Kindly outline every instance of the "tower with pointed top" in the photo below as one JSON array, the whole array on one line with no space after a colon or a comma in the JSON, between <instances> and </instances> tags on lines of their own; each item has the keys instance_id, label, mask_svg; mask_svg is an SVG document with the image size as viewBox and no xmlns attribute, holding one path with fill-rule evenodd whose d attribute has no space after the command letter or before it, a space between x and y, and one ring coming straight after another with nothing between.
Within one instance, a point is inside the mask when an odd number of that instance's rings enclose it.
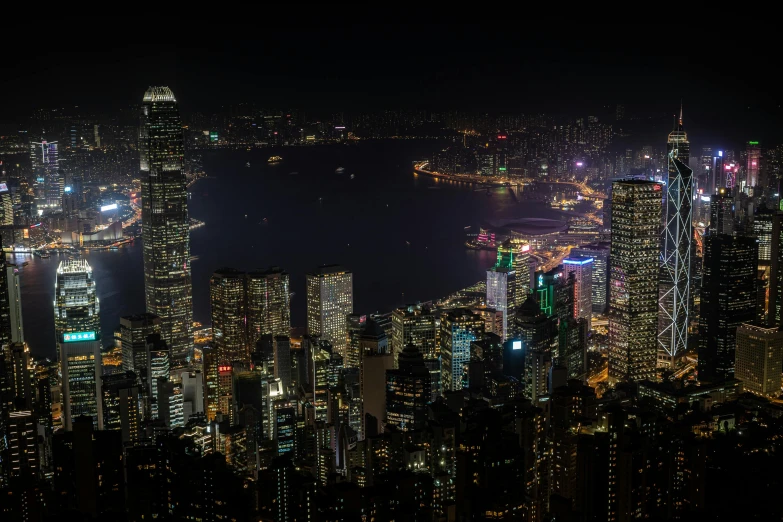
<instances>
[{"instance_id":1,"label":"tower with pointed top","mask_svg":"<svg viewBox=\"0 0 783 522\"><path fill-rule=\"evenodd\" d=\"M658 365L662 367L670 367L677 355L687 350L690 301L691 254L693 233L692 226L692 204L693 182L692 170L688 167L689 157L689 143L687 134L683 128L682 104L677 126L668 136L667 152L668 174L666 197L664 205L665 219L665 226L663 231L659 291L658 338L659 350Z\"/></svg>"},{"instance_id":2,"label":"tower with pointed top","mask_svg":"<svg viewBox=\"0 0 783 522\"><path fill-rule=\"evenodd\" d=\"M159 316L161 320L161 335L168 345L173 357L180 360L185 358L193 344L192 314L192 295L186 177L183 168L184 151L183 132L176 98L169 87L150 87L143 96L139 145L142 194L142 229L146 304L147 312Z\"/></svg>"}]
</instances>

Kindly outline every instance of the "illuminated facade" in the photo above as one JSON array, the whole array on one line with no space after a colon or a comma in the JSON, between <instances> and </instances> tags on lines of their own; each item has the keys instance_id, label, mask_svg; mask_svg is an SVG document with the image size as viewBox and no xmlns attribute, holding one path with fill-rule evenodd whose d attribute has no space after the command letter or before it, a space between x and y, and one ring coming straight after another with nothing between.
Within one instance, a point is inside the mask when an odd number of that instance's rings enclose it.
<instances>
[{"instance_id":1,"label":"illuminated facade","mask_svg":"<svg viewBox=\"0 0 783 522\"><path fill-rule=\"evenodd\" d=\"M486 306L501 313L502 318L501 331L497 333L504 340L509 336L508 325L508 321L509 309L513 309L513 304L516 300L515 292L516 286L516 272L512 269L496 266L487 270L486 291Z\"/></svg>"},{"instance_id":2,"label":"illuminated facade","mask_svg":"<svg viewBox=\"0 0 783 522\"><path fill-rule=\"evenodd\" d=\"M139 376L146 376L147 366L147 340L150 335L160 334L160 318L151 314L144 313L120 318L120 326L115 335L115 344L120 347L122 355L122 371L133 371Z\"/></svg>"},{"instance_id":3,"label":"illuminated facade","mask_svg":"<svg viewBox=\"0 0 783 522\"><path fill-rule=\"evenodd\" d=\"M93 332L87 332L67 333L62 336L63 340L59 347L60 367L62 378L62 396L64 420L64 426L66 430L71 431L74 419L82 415L92 417L93 425L96 429L103 429L102 406L100 380L102 369L100 337ZM87 336L90 340L71 340L70 336L81 337Z\"/></svg>"},{"instance_id":4,"label":"illuminated facade","mask_svg":"<svg viewBox=\"0 0 783 522\"><path fill-rule=\"evenodd\" d=\"M572 255L563 260L564 275L575 274L574 297L574 317L578 319L585 319L589 328L592 316L592 300L594 259L591 257L576 257Z\"/></svg>"},{"instance_id":5,"label":"illuminated facade","mask_svg":"<svg viewBox=\"0 0 783 522\"><path fill-rule=\"evenodd\" d=\"M530 244L519 239L509 239L498 245L496 266L511 269L515 272L515 279L513 292L514 298L514 302L508 305L515 308L522 305L530 292Z\"/></svg>"},{"instance_id":6,"label":"illuminated facade","mask_svg":"<svg viewBox=\"0 0 783 522\"><path fill-rule=\"evenodd\" d=\"M431 398L431 384L429 371L426 367L419 351L413 344L408 344L399 356L398 363L398 368L386 371L385 381L386 399L386 413L385 424L393 427L401 431L415 430L424 428L427 417L427 406Z\"/></svg>"},{"instance_id":7,"label":"illuminated facade","mask_svg":"<svg viewBox=\"0 0 783 522\"><path fill-rule=\"evenodd\" d=\"M781 383L781 367L783 363L783 333L777 328L765 328L746 324L737 328L736 341L736 360L735 377L743 382L743 390L775 400L780 395Z\"/></svg>"},{"instance_id":8,"label":"illuminated facade","mask_svg":"<svg viewBox=\"0 0 783 522\"><path fill-rule=\"evenodd\" d=\"M58 342L62 341L61 336L66 333L75 332L100 332L99 304L92 269L86 259L72 259L67 261L60 262L56 275L54 307L55 323L55 332Z\"/></svg>"},{"instance_id":9,"label":"illuminated facade","mask_svg":"<svg viewBox=\"0 0 783 522\"><path fill-rule=\"evenodd\" d=\"M138 440L141 418L139 410L140 396L136 380L136 375L132 372L121 373L102 376L102 384L101 389L102 393L104 429L121 431L123 443Z\"/></svg>"},{"instance_id":10,"label":"illuminated facade","mask_svg":"<svg viewBox=\"0 0 783 522\"><path fill-rule=\"evenodd\" d=\"M60 175L58 161L59 161L58 146L58 142L48 142L44 140L40 142L34 142L30 143L30 157L32 169L36 179L40 179L42 183L43 194L36 198L36 205L58 210L61 208L61 202L63 187L63 183Z\"/></svg>"},{"instance_id":11,"label":"illuminated facade","mask_svg":"<svg viewBox=\"0 0 783 522\"><path fill-rule=\"evenodd\" d=\"M456 309L450 311L441 318L440 336L439 340L441 359L441 383L443 391L456 391L462 389L464 367L470 360L470 347L472 342L480 338L484 332L484 319L466 309Z\"/></svg>"},{"instance_id":12,"label":"illuminated facade","mask_svg":"<svg viewBox=\"0 0 783 522\"><path fill-rule=\"evenodd\" d=\"M310 335L329 341L337 352L346 360L347 344L347 316L353 312L353 286L352 273L337 265L330 265L320 267L312 273L308 274L306 279L307 297L307 330Z\"/></svg>"},{"instance_id":13,"label":"illuminated facade","mask_svg":"<svg viewBox=\"0 0 783 522\"><path fill-rule=\"evenodd\" d=\"M746 171L746 187L751 189L759 184L759 178L761 151L758 141L748 141L746 151L747 160Z\"/></svg>"},{"instance_id":14,"label":"illuminated facade","mask_svg":"<svg viewBox=\"0 0 783 522\"><path fill-rule=\"evenodd\" d=\"M601 242L593 244L574 248L570 251L571 256L580 257L589 257L593 258L592 287L592 312L602 314L606 312L608 304L608 266L610 246L610 242Z\"/></svg>"},{"instance_id":15,"label":"illuminated facade","mask_svg":"<svg viewBox=\"0 0 783 522\"><path fill-rule=\"evenodd\" d=\"M660 258L660 229L662 209L661 200L662 188L660 184L642 180L614 181L612 189L612 238L610 254L609 333L609 380L615 382L653 380L656 372L659 262Z\"/></svg>"},{"instance_id":16,"label":"illuminated facade","mask_svg":"<svg viewBox=\"0 0 783 522\"><path fill-rule=\"evenodd\" d=\"M682 112L677 129L668 135L668 178L666 196L666 211L660 267L660 289L659 298L658 341L661 354L658 363L663 366L670 366L673 358L687 349L690 300L690 275L693 234L692 223L693 180L692 171L688 166L689 156L689 144L687 136L682 127Z\"/></svg>"},{"instance_id":17,"label":"illuminated facade","mask_svg":"<svg viewBox=\"0 0 783 522\"><path fill-rule=\"evenodd\" d=\"M272 267L267 270L247 273L247 318L248 344L251 351L261 335L284 336L290 336L290 291L289 274L278 267Z\"/></svg>"},{"instance_id":18,"label":"illuminated facade","mask_svg":"<svg viewBox=\"0 0 783 522\"><path fill-rule=\"evenodd\" d=\"M725 234L732 235L734 228L734 199L730 190L721 187L710 199L710 211L709 234Z\"/></svg>"},{"instance_id":19,"label":"illuminated facade","mask_svg":"<svg viewBox=\"0 0 783 522\"><path fill-rule=\"evenodd\" d=\"M184 146L181 121L175 97L169 87L150 87L143 97L139 144L142 193L142 227L146 304L147 312L160 316L162 335L170 347L175 358L185 358L193 344L192 319L192 296L186 178L183 169Z\"/></svg>"},{"instance_id":20,"label":"illuminated facade","mask_svg":"<svg viewBox=\"0 0 783 522\"><path fill-rule=\"evenodd\" d=\"M229 364L238 361L249 363L250 355L247 342L245 316L245 277L243 273L229 268L223 268L215 271L210 280L210 294L213 343L217 350L220 362Z\"/></svg>"},{"instance_id":21,"label":"illuminated facade","mask_svg":"<svg viewBox=\"0 0 783 522\"><path fill-rule=\"evenodd\" d=\"M398 367L397 361L400 353L409 343L413 343L422 355L429 360L438 356L436 343L437 333L437 320L429 308L418 305L412 305L407 307L396 309L392 314L392 332L391 341L395 362L395 367Z\"/></svg>"}]
</instances>

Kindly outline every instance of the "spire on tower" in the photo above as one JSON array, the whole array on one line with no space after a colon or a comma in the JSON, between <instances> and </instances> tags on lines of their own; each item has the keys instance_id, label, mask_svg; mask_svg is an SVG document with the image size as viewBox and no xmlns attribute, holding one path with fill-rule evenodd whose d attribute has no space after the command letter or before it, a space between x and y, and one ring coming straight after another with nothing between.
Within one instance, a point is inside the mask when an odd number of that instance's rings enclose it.
<instances>
[{"instance_id":1,"label":"spire on tower","mask_svg":"<svg viewBox=\"0 0 783 522\"><path fill-rule=\"evenodd\" d=\"M681 105L679 119L679 125L680 129L682 129L683 121L683 109L682 98L681 101Z\"/></svg>"}]
</instances>

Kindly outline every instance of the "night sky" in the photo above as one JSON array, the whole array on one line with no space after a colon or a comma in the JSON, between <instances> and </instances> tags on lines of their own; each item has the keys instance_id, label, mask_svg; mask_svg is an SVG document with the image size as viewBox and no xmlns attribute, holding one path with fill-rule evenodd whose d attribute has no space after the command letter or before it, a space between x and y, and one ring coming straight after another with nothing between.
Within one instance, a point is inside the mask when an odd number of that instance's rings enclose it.
<instances>
[{"instance_id":1,"label":"night sky","mask_svg":"<svg viewBox=\"0 0 783 522\"><path fill-rule=\"evenodd\" d=\"M543 112L577 117L596 113L622 102L628 114L650 115L667 122L684 100L686 129L703 143L753 139L783 143L780 90L774 80L779 46L755 34L752 44L719 36L713 31L683 31L686 35L661 34L661 25L557 25L559 30L531 32L526 26L405 25L345 24L248 15L249 22L226 24L171 20L153 23L130 19L126 29L117 28L117 19L63 19L13 27L4 33L12 41L24 39L17 52L6 51L0 93L5 102L0 124L18 124L35 108L76 105L102 112L138 102L149 84L167 84L175 90L184 111L212 110L235 102L255 102L258 106L302 108L313 113L347 110L414 108L431 110L458 109L518 112Z\"/></svg>"}]
</instances>

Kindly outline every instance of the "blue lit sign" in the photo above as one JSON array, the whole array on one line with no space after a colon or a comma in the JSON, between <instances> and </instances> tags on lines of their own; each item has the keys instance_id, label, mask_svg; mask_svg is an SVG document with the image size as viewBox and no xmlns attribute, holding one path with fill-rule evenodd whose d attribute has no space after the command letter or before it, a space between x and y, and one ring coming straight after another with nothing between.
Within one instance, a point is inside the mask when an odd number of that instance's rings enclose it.
<instances>
[{"instance_id":1,"label":"blue lit sign","mask_svg":"<svg viewBox=\"0 0 783 522\"><path fill-rule=\"evenodd\" d=\"M517 340L516 340L512 342L512 350L520 350L522 349L522 345L521 341Z\"/></svg>"},{"instance_id":2,"label":"blue lit sign","mask_svg":"<svg viewBox=\"0 0 783 522\"><path fill-rule=\"evenodd\" d=\"M96 331L84 331L82 332L72 332L63 334L63 342L67 343L71 342L96 341Z\"/></svg>"},{"instance_id":3,"label":"blue lit sign","mask_svg":"<svg viewBox=\"0 0 783 522\"><path fill-rule=\"evenodd\" d=\"M584 259L579 260L571 259L565 259L563 260L563 264L577 265L584 265L590 263L594 261L593 258L586 258Z\"/></svg>"},{"instance_id":4,"label":"blue lit sign","mask_svg":"<svg viewBox=\"0 0 783 522\"><path fill-rule=\"evenodd\" d=\"M72 190L73 189L69 186L65 186L64 188L64 192L66 193L70 193Z\"/></svg>"}]
</instances>

